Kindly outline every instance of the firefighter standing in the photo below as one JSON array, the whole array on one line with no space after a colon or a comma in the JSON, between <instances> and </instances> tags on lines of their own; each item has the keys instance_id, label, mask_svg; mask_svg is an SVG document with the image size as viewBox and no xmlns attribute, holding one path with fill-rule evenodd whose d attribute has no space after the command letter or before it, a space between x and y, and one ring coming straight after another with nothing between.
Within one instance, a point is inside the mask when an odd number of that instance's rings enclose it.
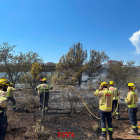
<instances>
[{"instance_id":1,"label":"firefighter standing","mask_svg":"<svg viewBox=\"0 0 140 140\"><path fill-rule=\"evenodd\" d=\"M7 84L4 82L0 82L0 140L4 140L6 135L7 126L8 126L7 118L6 114L7 100L5 93L3 90L2 84L3 85Z\"/></svg>"},{"instance_id":2,"label":"firefighter standing","mask_svg":"<svg viewBox=\"0 0 140 140\"><path fill-rule=\"evenodd\" d=\"M47 112L48 111L48 107L49 93L49 89L51 89L52 91L53 88L47 84L46 83L46 78L42 79L42 81L43 83L38 86L37 86L36 90L40 90L40 103L42 108L43 108L43 104L44 94L44 86L45 88L45 99L44 108L44 112Z\"/></svg>"},{"instance_id":3,"label":"firefighter standing","mask_svg":"<svg viewBox=\"0 0 140 140\"><path fill-rule=\"evenodd\" d=\"M7 93L6 97L8 98L8 102L10 100L13 104L13 111L17 110L16 109L16 102L13 96L13 91L17 89L13 88L13 83L10 83L7 89Z\"/></svg>"},{"instance_id":4,"label":"firefighter standing","mask_svg":"<svg viewBox=\"0 0 140 140\"><path fill-rule=\"evenodd\" d=\"M97 89L94 93L95 96L100 97L99 104L100 120L101 120L102 136L100 136L100 140L105 140L107 139L106 134L106 119L107 117L108 130L109 136L109 140L113 140L112 135L113 134L112 121L111 114L112 108L113 92L115 91L109 91L108 88L108 84L106 82L102 82L98 90Z\"/></svg>"},{"instance_id":5,"label":"firefighter standing","mask_svg":"<svg viewBox=\"0 0 140 140\"><path fill-rule=\"evenodd\" d=\"M43 109L42 108L41 97L41 95L40 97L41 93L41 90L39 88L38 92L39 100L39 110ZM40 80L40 84L44 83L43 82L41 78Z\"/></svg>"},{"instance_id":6,"label":"firefighter standing","mask_svg":"<svg viewBox=\"0 0 140 140\"><path fill-rule=\"evenodd\" d=\"M136 92L134 92L135 88L135 87L134 83L129 83L125 86L128 86L128 91L129 91L127 95L127 98L125 98L125 101L128 105L128 111L129 119L132 125L132 130L129 132L128 133L132 135L138 134L137 125L137 115L136 117L138 108L137 104L138 100L138 96Z\"/></svg>"},{"instance_id":7,"label":"firefighter standing","mask_svg":"<svg viewBox=\"0 0 140 140\"><path fill-rule=\"evenodd\" d=\"M115 110L116 108L118 109L116 111L116 118L117 120L121 119L119 113L119 104L118 100L120 93L117 88L114 87L114 82L112 81L110 81L109 84L110 85L109 90L114 91L114 95L115 94L113 97L112 108L112 114L113 112L113 108L115 104ZM117 103L118 104L118 108L117 108Z\"/></svg>"}]
</instances>

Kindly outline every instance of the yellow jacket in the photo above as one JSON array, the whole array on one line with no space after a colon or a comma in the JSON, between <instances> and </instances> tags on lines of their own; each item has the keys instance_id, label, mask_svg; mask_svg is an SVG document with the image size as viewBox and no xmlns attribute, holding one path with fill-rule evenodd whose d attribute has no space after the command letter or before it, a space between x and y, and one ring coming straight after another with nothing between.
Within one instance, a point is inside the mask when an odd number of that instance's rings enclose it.
<instances>
[{"instance_id":1,"label":"yellow jacket","mask_svg":"<svg viewBox=\"0 0 140 140\"><path fill-rule=\"evenodd\" d=\"M45 88L45 92L49 92L49 88L50 90L51 88L52 87L47 84L44 83L37 86L38 91L38 95L41 95L39 94L44 92L44 88Z\"/></svg>"},{"instance_id":2,"label":"yellow jacket","mask_svg":"<svg viewBox=\"0 0 140 140\"><path fill-rule=\"evenodd\" d=\"M103 88L103 90L101 90L97 89L94 93L95 96L100 97L99 104L99 109L106 112L111 112L112 110L112 104L114 91L107 90L109 89L107 88Z\"/></svg>"},{"instance_id":3,"label":"yellow jacket","mask_svg":"<svg viewBox=\"0 0 140 140\"><path fill-rule=\"evenodd\" d=\"M118 98L117 98L120 94L120 93L117 88L116 88L112 86L111 87L110 85L109 90L114 91L113 100L118 100Z\"/></svg>"},{"instance_id":4,"label":"yellow jacket","mask_svg":"<svg viewBox=\"0 0 140 140\"><path fill-rule=\"evenodd\" d=\"M138 96L136 92L130 91L129 93L128 91L127 98L125 98L125 102L127 103L129 108L137 108L138 107L137 104L138 100Z\"/></svg>"},{"instance_id":5,"label":"yellow jacket","mask_svg":"<svg viewBox=\"0 0 140 140\"><path fill-rule=\"evenodd\" d=\"M0 90L0 107L2 108L6 108L7 106L7 99L4 91ZM2 112L0 109L0 114Z\"/></svg>"},{"instance_id":6,"label":"yellow jacket","mask_svg":"<svg viewBox=\"0 0 140 140\"><path fill-rule=\"evenodd\" d=\"M13 97L13 90L15 90L15 88L8 86L7 91L7 95L5 96L9 97Z\"/></svg>"}]
</instances>

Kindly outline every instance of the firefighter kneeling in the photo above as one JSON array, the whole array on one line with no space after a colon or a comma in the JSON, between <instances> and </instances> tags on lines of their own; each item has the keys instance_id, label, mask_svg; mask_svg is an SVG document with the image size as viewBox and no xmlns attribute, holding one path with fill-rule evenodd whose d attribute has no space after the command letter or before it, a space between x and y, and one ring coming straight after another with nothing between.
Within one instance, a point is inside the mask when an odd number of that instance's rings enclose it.
<instances>
[{"instance_id":1,"label":"firefighter kneeling","mask_svg":"<svg viewBox=\"0 0 140 140\"><path fill-rule=\"evenodd\" d=\"M136 92L134 92L135 88L135 87L134 83L129 83L125 86L128 86L128 91L129 91L127 95L127 98L125 98L125 101L128 105L128 111L129 119L132 125L132 130L129 132L128 133L132 135L138 134L137 125L137 115L136 117L138 108L137 104L138 100L138 96Z\"/></svg>"},{"instance_id":2,"label":"firefighter kneeling","mask_svg":"<svg viewBox=\"0 0 140 140\"><path fill-rule=\"evenodd\" d=\"M8 126L7 118L6 114L7 100L5 93L3 90L4 90L2 86L6 84L5 82L0 81L0 140L4 140L6 135L7 126Z\"/></svg>"},{"instance_id":3,"label":"firefighter kneeling","mask_svg":"<svg viewBox=\"0 0 140 140\"><path fill-rule=\"evenodd\" d=\"M44 93L44 86L45 88L45 99L44 108L44 112L45 114L48 110L48 106L49 94L49 89L54 89L52 87L47 84L46 83L46 78L42 79L42 81L43 83L38 86L37 86L36 90L40 90L40 103L42 106L40 106L43 110L43 105Z\"/></svg>"},{"instance_id":4,"label":"firefighter kneeling","mask_svg":"<svg viewBox=\"0 0 140 140\"><path fill-rule=\"evenodd\" d=\"M108 130L109 136L109 140L113 140L112 136L113 132L112 123L111 113L112 109L112 104L114 91L109 91L108 88L108 84L106 82L102 82L98 90L97 89L94 93L95 96L100 97L99 105L100 119L101 121L102 135L100 138L100 140L105 140L107 139L106 134L106 119L107 117Z\"/></svg>"}]
</instances>

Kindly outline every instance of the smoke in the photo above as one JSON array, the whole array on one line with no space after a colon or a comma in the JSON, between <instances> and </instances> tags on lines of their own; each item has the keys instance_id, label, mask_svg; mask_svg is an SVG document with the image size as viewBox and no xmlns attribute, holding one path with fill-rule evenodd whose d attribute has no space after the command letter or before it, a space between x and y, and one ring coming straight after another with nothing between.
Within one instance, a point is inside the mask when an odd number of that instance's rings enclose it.
<instances>
[{"instance_id":1,"label":"smoke","mask_svg":"<svg viewBox=\"0 0 140 140\"><path fill-rule=\"evenodd\" d=\"M134 33L133 34L129 39L131 42L136 48L136 54L140 54L140 30L138 31L137 31Z\"/></svg>"}]
</instances>

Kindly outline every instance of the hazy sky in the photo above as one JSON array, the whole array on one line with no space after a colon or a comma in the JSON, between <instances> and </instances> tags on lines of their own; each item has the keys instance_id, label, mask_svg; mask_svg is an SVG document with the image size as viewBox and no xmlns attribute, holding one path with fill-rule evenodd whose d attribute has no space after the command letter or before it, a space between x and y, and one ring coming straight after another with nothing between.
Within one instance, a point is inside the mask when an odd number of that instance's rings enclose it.
<instances>
[{"instance_id":1,"label":"hazy sky","mask_svg":"<svg viewBox=\"0 0 140 140\"><path fill-rule=\"evenodd\" d=\"M80 41L88 52L92 49L102 51L104 50L111 60L125 60L123 61L131 60L136 61L136 64L139 64L140 60L140 0L77 0L0 0L0 44L6 41L11 45L18 45L15 49L16 53L21 52L26 53L29 51L37 52L43 59L46 62L53 62L57 63L62 55L68 53L69 47L73 45L73 43L77 43Z\"/></svg>"}]
</instances>

